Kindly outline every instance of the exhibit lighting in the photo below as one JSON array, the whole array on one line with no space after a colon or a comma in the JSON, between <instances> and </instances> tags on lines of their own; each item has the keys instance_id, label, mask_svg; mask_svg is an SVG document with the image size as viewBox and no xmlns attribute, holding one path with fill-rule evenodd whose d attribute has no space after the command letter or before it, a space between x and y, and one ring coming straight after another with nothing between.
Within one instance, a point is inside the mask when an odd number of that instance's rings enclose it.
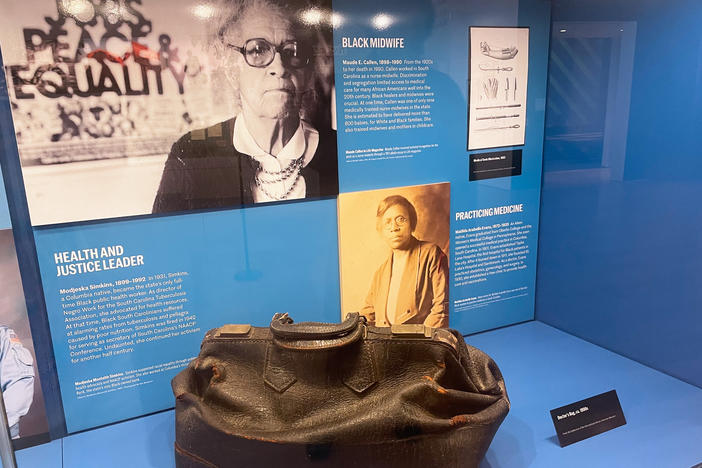
<instances>
[{"instance_id":1,"label":"exhibit lighting","mask_svg":"<svg viewBox=\"0 0 702 468\"><path fill-rule=\"evenodd\" d=\"M331 16L332 26L333 28L337 28L344 24L344 20L345 22L343 15L339 14L341 13L334 12Z\"/></svg>"},{"instance_id":2,"label":"exhibit lighting","mask_svg":"<svg viewBox=\"0 0 702 468\"><path fill-rule=\"evenodd\" d=\"M103 14L104 14L110 24L117 24L122 17L118 3L112 0L109 0L102 5Z\"/></svg>"},{"instance_id":3,"label":"exhibit lighting","mask_svg":"<svg viewBox=\"0 0 702 468\"><path fill-rule=\"evenodd\" d=\"M562 33L566 33L567 31L567 29L560 29L560 31L558 32Z\"/></svg>"},{"instance_id":4,"label":"exhibit lighting","mask_svg":"<svg viewBox=\"0 0 702 468\"><path fill-rule=\"evenodd\" d=\"M206 3L202 3L194 6L191 10L192 14L197 18L203 20L207 20L213 18L215 15L216 10L214 6Z\"/></svg>"},{"instance_id":5,"label":"exhibit lighting","mask_svg":"<svg viewBox=\"0 0 702 468\"><path fill-rule=\"evenodd\" d=\"M72 17L78 21L84 23L91 21L94 17L95 11L93 4L87 0L59 0L59 7L63 14L67 16Z\"/></svg>"},{"instance_id":6,"label":"exhibit lighting","mask_svg":"<svg viewBox=\"0 0 702 468\"><path fill-rule=\"evenodd\" d=\"M375 28L379 30L383 30L386 29L394 23L394 18L387 14L383 13L379 13L372 18L372 23Z\"/></svg>"},{"instance_id":7,"label":"exhibit lighting","mask_svg":"<svg viewBox=\"0 0 702 468\"><path fill-rule=\"evenodd\" d=\"M305 24L312 25L318 25L323 21L324 15L322 11L316 8L311 8L302 12L301 15L302 20Z\"/></svg>"}]
</instances>

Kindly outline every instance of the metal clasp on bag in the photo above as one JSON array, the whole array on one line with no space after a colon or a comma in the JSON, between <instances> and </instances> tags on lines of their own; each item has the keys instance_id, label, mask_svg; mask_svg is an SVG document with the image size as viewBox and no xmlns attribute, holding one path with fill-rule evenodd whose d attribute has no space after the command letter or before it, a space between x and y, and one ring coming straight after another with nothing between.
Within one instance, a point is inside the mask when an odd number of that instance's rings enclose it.
<instances>
[{"instance_id":1,"label":"metal clasp on bag","mask_svg":"<svg viewBox=\"0 0 702 468\"><path fill-rule=\"evenodd\" d=\"M422 324L393 324L390 328L392 333L395 335L410 336L420 336L424 337L431 338L433 334L433 328L426 326Z\"/></svg>"},{"instance_id":2,"label":"metal clasp on bag","mask_svg":"<svg viewBox=\"0 0 702 468\"><path fill-rule=\"evenodd\" d=\"M228 324L220 327L215 334L215 338L222 338L238 336L248 335L253 327L249 324Z\"/></svg>"}]
</instances>

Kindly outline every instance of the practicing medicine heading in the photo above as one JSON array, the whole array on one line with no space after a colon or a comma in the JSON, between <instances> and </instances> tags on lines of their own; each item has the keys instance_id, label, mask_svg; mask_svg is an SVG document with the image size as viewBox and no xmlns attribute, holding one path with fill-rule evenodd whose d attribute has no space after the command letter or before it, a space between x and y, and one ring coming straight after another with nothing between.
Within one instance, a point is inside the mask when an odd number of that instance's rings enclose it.
<instances>
[{"instance_id":1,"label":"practicing medicine heading","mask_svg":"<svg viewBox=\"0 0 702 468\"><path fill-rule=\"evenodd\" d=\"M467 211L462 211L456 212L455 217L456 220L463 220L479 218L500 215L523 212L523 204L517 204L513 205L507 205Z\"/></svg>"}]
</instances>

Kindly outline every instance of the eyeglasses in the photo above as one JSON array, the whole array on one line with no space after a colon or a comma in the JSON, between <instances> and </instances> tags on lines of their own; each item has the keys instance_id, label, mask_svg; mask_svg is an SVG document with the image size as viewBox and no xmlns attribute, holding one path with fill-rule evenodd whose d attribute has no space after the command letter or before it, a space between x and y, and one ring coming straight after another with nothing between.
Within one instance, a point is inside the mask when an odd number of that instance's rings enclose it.
<instances>
[{"instance_id":1,"label":"eyeglasses","mask_svg":"<svg viewBox=\"0 0 702 468\"><path fill-rule=\"evenodd\" d=\"M249 66L260 68L266 67L272 63L275 57L276 52L280 53L282 62L286 66L294 68L303 68L309 64L311 57L310 51L300 42L296 40L286 41L277 46L262 38L254 38L246 41L243 47L239 47L232 44L226 45L238 51L243 55L246 62Z\"/></svg>"},{"instance_id":2,"label":"eyeglasses","mask_svg":"<svg viewBox=\"0 0 702 468\"><path fill-rule=\"evenodd\" d=\"M383 224L384 229L388 230L393 228L393 224L394 225L398 227L402 227L407 224L408 220L407 218L401 215L397 215L394 219L392 218L384 219Z\"/></svg>"}]
</instances>

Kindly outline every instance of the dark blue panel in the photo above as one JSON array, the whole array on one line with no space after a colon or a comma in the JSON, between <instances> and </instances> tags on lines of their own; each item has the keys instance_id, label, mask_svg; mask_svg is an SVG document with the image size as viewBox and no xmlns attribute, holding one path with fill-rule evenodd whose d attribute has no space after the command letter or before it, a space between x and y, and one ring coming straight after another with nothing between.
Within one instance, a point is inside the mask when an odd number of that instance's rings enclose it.
<instances>
[{"instance_id":1,"label":"dark blue panel","mask_svg":"<svg viewBox=\"0 0 702 468\"><path fill-rule=\"evenodd\" d=\"M697 345L702 334L702 317L699 312L702 301L702 209L699 202L702 197L702 48L699 24L702 19L702 4L697 1L600 1L578 2L567 0L554 4L550 63L537 289L536 318L701 387L702 366Z\"/></svg>"}]
</instances>

